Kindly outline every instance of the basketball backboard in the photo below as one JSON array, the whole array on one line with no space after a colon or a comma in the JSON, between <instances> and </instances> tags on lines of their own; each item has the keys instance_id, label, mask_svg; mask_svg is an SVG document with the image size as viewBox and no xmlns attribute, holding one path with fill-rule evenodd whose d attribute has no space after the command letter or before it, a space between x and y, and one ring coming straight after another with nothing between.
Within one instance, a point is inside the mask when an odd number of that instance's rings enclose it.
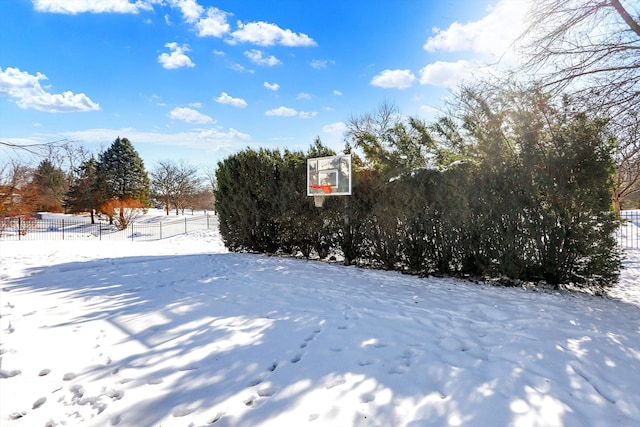
<instances>
[{"instance_id":1,"label":"basketball backboard","mask_svg":"<svg viewBox=\"0 0 640 427\"><path fill-rule=\"evenodd\" d=\"M351 195L351 155L339 155L333 156L307 159L307 196L330 196Z\"/></svg>"}]
</instances>

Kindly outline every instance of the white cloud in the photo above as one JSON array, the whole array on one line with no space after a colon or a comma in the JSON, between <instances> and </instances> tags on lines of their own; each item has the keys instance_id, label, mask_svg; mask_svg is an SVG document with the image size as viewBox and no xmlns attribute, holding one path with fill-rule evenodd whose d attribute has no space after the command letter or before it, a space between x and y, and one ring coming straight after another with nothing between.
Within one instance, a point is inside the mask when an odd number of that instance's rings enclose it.
<instances>
[{"instance_id":1,"label":"white cloud","mask_svg":"<svg viewBox=\"0 0 640 427\"><path fill-rule=\"evenodd\" d=\"M276 57L272 56L264 57L262 51L255 49L250 50L252 51L245 51L244 53L250 60L253 63L264 66L273 66L277 65L281 63Z\"/></svg>"},{"instance_id":2,"label":"white cloud","mask_svg":"<svg viewBox=\"0 0 640 427\"><path fill-rule=\"evenodd\" d=\"M437 86L449 88L453 88L459 85L462 81L472 79L475 75L480 74L481 69L479 64L465 60L460 60L456 62L447 62L439 61L427 65L420 70L420 84Z\"/></svg>"},{"instance_id":3,"label":"white cloud","mask_svg":"<svg viewBox=\"0 0 640 427\"><path fill-rule=\"evenodd\" d=\"M298 117L304 119L309 119L315 117L317 114L317 112L309 112L301 111L298 113Z\"/></svg>"},{"instance_id":4,"label":"white cloud","mask_svg":"<svg viewBox=\"0 0 640 427\"><path fill-rule=\"evenodd\" d=\"M153 10L149 1L139 1L131 2L127 0L75 0L71 1L67 0L33 0L34 7L36 11L41 12L67 14L90 13L112 13L135 14L142 10Z\"/></svg>"},{"instance_id":5,"label":"white cloud","mask_svg":"<svg viewBox=\"0 0 640 427\"><path fill-rule=\"evenodd\" d=\"M244 108L247 106L247 102L243 99L239 98L234 98L229 95L225 92L222 92L220 96L213 99L217 102L221 104L225 104L233 106L239 108Z\"/></svg>"},{"instance_id":6,"label":"white cloud","mask_svg":"<svg viewBox=\"0 0 640 427\"><path fill-rule=\"evenodd\" d=\"M329 134L331 135L340 136L344 134L347 130L347 125L343 122L336 122L323 126L322 129L323 133Z\"/></svg>"},{"instance_id":7,"label":"white cloud","mask_svg":"<svg viewBox=\"0 0 640 427\"><path fill-rule=\"evenodd\" d=\"M236 63L229 66L233 70L237 72L247 72L252 74L254 71L249 69L248 71L243 65L239 64Z\"/></svg>"},{"instance_id":8,"label":"white cloud","mask_svg":"<svg viewBox=\"0 0 640 427\"><path fill-rule=\"evenodd\" d=\"M525 28L525 15L531 4L531 0L500 0L495 7L488 10L488 14L479 20L465 23L454 22L446 30L434 29L435 35L427 40L423 47L429 52L442 51L450 52L467 51L483 54L489 54L495 57L502 57L508 51L510 46L522 32Z\"/></svg>"},{"instance_id":9,"label":"white cloud","mask_svg":"<svg viewBox=\"0 0 640 427\"><path fill-rule=\"evenodd\" d=\"M270 90L275 91L279 90L280 89L280 85L276 83L270 84L272 83L264 82L264 87Z\"/></svg>"},{"instance_id":10,"label":"white cloud","mask_svg":"<svg viewBox=\"0 0 640 427\"><path fill-rule=\"evenodd\" d=\"M184 53L190 50L187 44L180 46L174 42L164 44L165 46L171 50L171 53L163 53L158 57L158 61L162 64L163 68L168 69L174 69L184 67L194 67L195 63L194 65L190 58Z\"/></svg>"},{"instance_id":11,"label":"white cloud","mask_svg":"<svg viewBox=\"0 0 640 427\"><path fill-rule=\"evenodd\" d=\"M180 9L182 13L185 22L190 23L196 22L199 17L201 16L204 11L203 7L197 3L197 0L169 0L169 4Z\"/></svg>"},{"instance_id":12,"label":"white cloud","mask_svg":"<svg viewBox=\"0 0 640 427\"><path fill-rule=\"evenodd\" d=\"M61 94L54 94L46 92L40 84L40 80L48 80L45 74L39 73L32 75L17 68L8 67L4 71L0 67L0 96L6 96L16 99L16 104L21 108L25 109L32 108L40 111L51 112L75 112L100 110L100 106L83 93L75 94L70 91L66 91Z\"/></svg>"},{"instance_id":13,"label":"white cloud","mask_svg":"<svg viewBox=\"0 0 640 427\"><path fill-rule=\"evenodd\" d=\"M35 141L32 137L31 143L63 138L83 141L89 143L102 144L106 141L112 141L118 135L126 135L128 139L136 143L142 143L174 147L190 147L207 150L225 148L231 151L242 147L251 141L251 136L231 128L226 131L219 128L205 128L175 133L148 132L138 131L133 128L110 129L100 128L96 128L51 135L42 135Z\"/></svg>"},{"instance_id":14,"label":"white cloud","mask_svg":"<svg viewBox=\"0 0 640 427\"><path fill-rule=\"evenodd\" d=\"M419 108L420 111L427 114L434 114L438 112L439 111L437 108L427 105L421 105Z\"/></svg>"},{"instance_id":15,"label":"white cloud","mask_svg":"<svg viewBox=\"0 0 640 427\"><path fill-rule=\"evenodd\" d=\"M288 29L284 30L276 25L264 22L253 22L245 24L239 21L237 23L238 29L231 33L232 39L228 41L232 43L241 42L246 42L262 46L268 46L279 45L292 47L301 46L317 46L316 42L304 33L295 33Z\"/></svg>"},{"instance_id":16,"label":"white cloud","mask_svg":"<svg viewBox=\"0 0 640 427\"><path fill-rule=\"evenodd\" d=\"M265 114L266 116L270 116L289 117L296 116L299 114L298 113L295 109L283 106L282 105L281 107L274 109L266 111Z\"/></svg>"},{"instance_id":17,"label":"white cloud","mask_svg":"<svg viewBox=\"0 0 640 427\"><path fill-rule=\"evenodd\" d=\"M312 60L310 64L311 67L315 69L324 69L328 67L329 61L327 60ZM335 62L331 61L332 64Z\"/></svg>"},{"instance_id":18,"label":"white cloud","mask_svg":"<svg viewBox=\"0 0 640 427\"><path fill-rule=\"evenodd\" d=\"M194 109L181 107L176 107L168 114L171 119L183 121L188 123L197 124L212 123L216 122L210 117L201 113Z\"/></svg>"},{"instance_id":19,"label":"white cloud","mask_svg":"<svg viewBox=\"0 0 640 427\"><path fill-rule=\"evenodd\" d=\"M211 7L207 9L206 17L199 20L196 24L196 28L198 31L198 36L203 37L207 36L220 37L229 32L230 28L229 24L227 22L227 17L228 13L220 10L214 7Z\"/></svg>"},{"instance_id":20,"label":"white cloud","mask_svg":"<svg viewBox=\"0 0 640 427\"><path fill-rule=\"evenodd\" d=\"M410 87L416 79L416 78L410 70L385 70L372 78L370 85L386 88L406 89Z\"/></svg>"},{"instance_id":21,"label":"white cloud","mask_svg":"<svg viewBox=\"0 0 640 427\"><path fill-rule=\"evenodd\" d=\"M337 96L341 96L344 94L341 91L337 90L333 90L333 94Z\"/></svg>"},{"instance_id":22,"label":"white cloud","mask_svg":"<svg viewBox=\"0 0 640 427\"><path fill-rule=\"evenodd\" d=\"M266 116L291 117L298 117L304 119L308 119L316 116L318 112L312 112L298 111L292 108L282 106L275 109L269 110L265 112Z\"/></svg>"},{"instance_id":23,"label":"white cloud","mask_svg":"<svg viewBox=\"0 0 640 427\"><path fill-rule=\"evenodd\" d=\"M296 94L296 99L299 100L306 99L304 100L309 100L313 97L311 95L303 92Z\"/></svg>"}]
</instances>

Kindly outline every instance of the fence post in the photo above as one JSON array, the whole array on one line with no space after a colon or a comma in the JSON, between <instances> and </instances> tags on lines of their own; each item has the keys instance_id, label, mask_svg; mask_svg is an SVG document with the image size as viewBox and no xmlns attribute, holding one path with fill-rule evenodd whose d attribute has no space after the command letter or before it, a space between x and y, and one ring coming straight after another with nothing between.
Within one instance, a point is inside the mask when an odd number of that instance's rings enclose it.
<instances>
[{"instance_id":1,"label":"fence post","mask_svg":"<svg viewBox=\"0 0 640 427\"><path fill-rule=\"evenodd\" d=\"M18 217L18 240L21 240L21 233L22 235L21 228L21 217Z\"/></svg>"},{"instance_id":2,"label":"fence post","mask_svg":"<svg viewBox=\"0 0 640 427\"><path fill-rule=\"evenodd\" d=\"M185 216L184 222L185 226L185 230L184 233L187 234L187 219Z\"/></svg>"},{"instance_id":3,"label":"fence post","mask_svg":"<svg viewBox=\"0 0 640 427\"><path fill-rule=\"evenodd\" d=\"M159 227L160 241L162 238L162 221L160 221L159 223Z\"/></svg>"},{"instance_id":4,"label":"fence post","mask_svg":"<svg viewBox=\"0 0 640 427\"><path fill-rule=\"evenodd\" d=\"M64 242L64 229L65 231L64 224L64 217L62 220L62 239Z\"/></svg>"}]
</instances>

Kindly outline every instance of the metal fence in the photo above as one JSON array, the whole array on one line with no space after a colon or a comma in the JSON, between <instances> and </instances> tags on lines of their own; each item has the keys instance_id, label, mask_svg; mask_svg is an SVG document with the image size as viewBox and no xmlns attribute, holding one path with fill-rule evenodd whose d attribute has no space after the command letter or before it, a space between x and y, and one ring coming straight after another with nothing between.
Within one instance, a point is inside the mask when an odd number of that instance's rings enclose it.
<instances>
[{"instance_id":1,"label":"metal fence","mask_svg":"<svg viewBox=\"0 0 640 427\"><path fill-rule=\"evenodd\" d=\"M640 210L625 210L621 212L621 224L617 233L617 239L620 246L625 249L640 249Z\"/></svg>"},{"instance_id":2,"label":"metal fence","mask_svg":"<svg viewBox=\"0 0 640 427\"><path fill-rule=\"evenodd\" d=\"M157 240L199 230L217 230L218 224L217 216L206 213L201 215L171 219L158 222L132 222L125 230L119 230L113 225L103 222L91 223L89 218L68 218L40 220L36 219L12 218L0 219L0 240L103 240L127 240L140 241Z\"/></svg>"},{"instance_id":3,"label":"metal fence","mask_svg":"<svg viewBox=\"0 0 640 427\"><path fill-rule=\"evenodd\" d=\"M98 222L91 224L89 218L71 218L42 220L18 218L10 218L0 219L0 240L88 240L92 239L103 240L132 240L136 241L157 240L199 230L218 230L218 220L216 216L208 213L204 214L178 218L157 222L133 222L124 230L119 230L114 226L104 222ZM640 210L627 210L621 212L621 223L616 235L616 239L621 247L627 249L640 249Z\"/></svg>"}]
</instances>

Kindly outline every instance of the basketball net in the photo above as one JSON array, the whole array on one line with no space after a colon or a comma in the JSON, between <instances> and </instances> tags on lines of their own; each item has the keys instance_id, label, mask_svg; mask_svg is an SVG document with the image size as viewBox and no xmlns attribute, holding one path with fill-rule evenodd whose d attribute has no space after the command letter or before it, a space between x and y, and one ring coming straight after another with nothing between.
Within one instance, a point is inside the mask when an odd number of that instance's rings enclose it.
<instances>
[{"instance_id":1,"label":"basketball net","mask_svg":"<svg viewBox=\"0 0 640 427\"><path fill-rule=\"evenodd\" d=\"M314 194L314 202L316 207L322 207L325 199L325 195L331 193L331 186L329 185L324 184L322 185L310 185L310 188L317 190L321 190L323 192L318 194Z\"/></svg>"}]
</instances>

